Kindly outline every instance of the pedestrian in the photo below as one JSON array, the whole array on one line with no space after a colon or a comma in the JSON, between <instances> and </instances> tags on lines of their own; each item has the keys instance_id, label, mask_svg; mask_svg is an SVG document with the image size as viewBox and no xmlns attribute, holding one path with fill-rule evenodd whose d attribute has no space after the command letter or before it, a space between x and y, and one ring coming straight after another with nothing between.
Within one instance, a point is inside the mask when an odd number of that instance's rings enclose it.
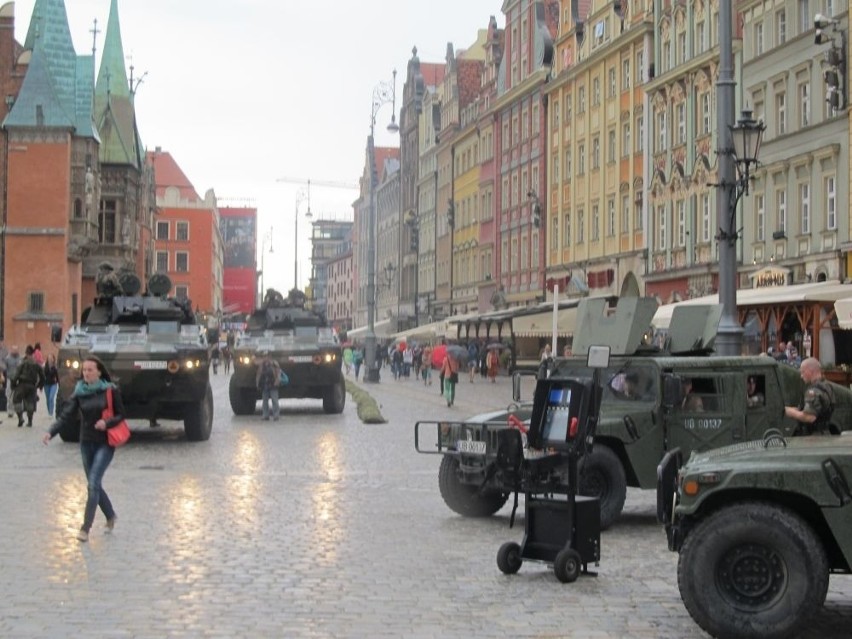
<instances>
[{"instance_id":1,"label":"pedestrian","mask_svg":"<svg viewBox=\"0 0 852 639\"><path fill-rule=\"evenodd\" d=\"M470 341L467 346L468 356L468 365L469 379L470 383L474 383L475 376L478 360L478 348L475 341Z\"/></svg>"},{"instance_id":2,"label":"pedestrian","mask_svg":"<svg viewBox=\"0 0 852 639\"><path fill-rule=\"evenodd\" d=\"M487 361L488 351L485 345L485 342L483 342L480 348L479 361L479 365L480 375L482 379L486 379L488 371L487 365Z\"/></svg>"},{"instance_id":3,"label":"pedestrian","mask_svg":"<svg viewBox=\"0 0 852 639\"><path fill-rule=\"evenodd\" d=\"M355 348L353 354L353 359L354 375L356 382L359 378L360 370L363 362L365 354L361 348Z\"/></svg>"},{"instance_id":4,"label":"pedestrian","mask_svg":"<svg viewBox=\"0 0 852 639\"><path fill-rule=\"evenodd\" d=\"M572 356L572 351L571 346L566 344L563 349L563 357L568 358Z\"/></svg>"},{"instance_id":5,"label":"pedestrian","mask_svg":"<svg viewBox=\"0 0 852 639\"><path fill-rule=\"evenodd\" d=\"M76 536L79 541L86 542L94 520L96 509L100 508L106 518L107 531L113 531L117 517L108 495L102 486L103 477L114 456L115 448L109 445L106 430L123 422L124 407L120 391L112 382L102 361L94 356L87 356L82 363L82 380L78 381L72 394L64 404L62 411L43 438L43 442L46 446L56 434L75 423L79 423L79 437L83 466L87 480L87 495L83 523ZM105 420L102 415L107 406L107 389L111 389L113 410L113 417Z\"/></svg>"},{"instance_id":6,"label":"pedestrian","mask_svg":"<svg viewBox=\"0 0 852 639\"><path fill-rule=\"evenodd\" d=\"M222 351L222 358L224 369L224 374L227 375L230 373L232 357L232 352L230 347L226 344Z\"/></svg>"},{"instance_id":7,"label":"pedestrian","mask_svg":"<svg viewBox=\"0 0 852 639\"><path fill-rule=\"evenodd\" d=\"M448 408L453 406L455 397L455 389L458 382L458 372L459 366L458 361L447 352L442 365L442 371L444 382L444 395L447 401Z\"/></svg>"},{"instance_id":8,"label":"pedestrian","mask_svg":"<svg viewBox=\"0 0 852 639\"><path fill-rule=\"evenodd\" d=\"M211 363L213 370L214 375L218 374L218 369L220 361L221 353L218 343L215 343L212 349L211 358Z\"/></svg>"},{"instance_id":9,"label":"pedestrian","mask_svg":"<svg viewBox=\"0 0 852 639\"><path fill-rule=\"evenodd\" d=\"M420 345L416 345L412 353L412 363L414 371L414 376L416 380L420 380L420 372L422 365L422 354L423 350Z\"/></svg>"},{"instance_id":10,"label":"pedestrian","mask_svg":"<svg viewBox=\"0 0 852 639\"><path fill-rule=\"evenodd\" d=\"M552 352L550 343L546 344L541 353L541 357L540 358L541 362L545 362L552 358Z\"/></svg>"},{"instance_id":11,"label":"pedestrian","mask_svg":"<svg viewBox=\"0 0 852 639\"><path fill-rule=\"evenodd\" d=\"M33 347L33 358L36 363L43 367L45 363L45 358L43 354L40 342L36 342Z\"/></svg>"},{"instance_id":12,"label":"pedestrian","mask_svg":"<svg viewBox=\"0 0 852 639\"><path fill-rule=\"evenodd\" d=\"M403 358L404 360L403 352L399 348L395 348L392 353L391 363L391 367L393 375L395 380L399 380L402 375L403 369Z\"/></svg>"},{"instance_id":13,"label":"pedestrian","mask_svg":"<svg viewBox=\"0 0 852 639\"><path fill-rule=\"evenodd\" d=\"M34 348L28 345L25 352L25 357L17 367L15 375L12 379L13 393L13 405L18 418L18 428L24 425L23 414L27 414L27 426L32 427L33 416L36 410L36 404L38 400L38 391L42 389L45 381L44 372L41 366L37 364L33 358Z\"/></svg>"},{"instance_id":14,"label":"pedestrian","mask_svg":"<svg viewBox=\"0 0 852 639\"><path fill-rule=\"evenodd\" d=\"M13 416L13 404L12 393L13 395L12 381L16 375L17 368L21 361L17 345L12 345L9 350L9 353L4 360L5 366L7 383L6 387L7 409L8 418Z\"/></svg>"},{"instance_id":15,"label":"pedestrian","mask_svg":"<svg viewBox=\"0 0 852 639\"><path fill-rule=\"evenodd\" d=\"M432 385L432 348L430 345L426 345L423 349L421 356L421 374L423 379L424 385Z\"/></svg>"},{"instance_id":16,"label":"pedestrian","mask_svg":"<svg viewBox=\"0 0 852 639\"><path fill-rule=\"evenodd\" d=\"M353 360L353 356L352 347L348 346L343 349L343 363L346 376L349 375L351 371Z\"/></svg>"},{"instance_id":17,"label":"pedestrian","mask_svg":"<svg viewBox=\"0 0 852 639\"><path fill-rule=\"evenodd\" d=\"M496 379L499 369L499 358L498 349L494 348L488 350L487 359L487 365L488 377L492 383L496 383Z\"/></svg>"},{"instance_id":18,"label":"pedestrian","mask_svg":"<svg viewBox=\"0 0 852 639\"><path fill-rule=\"evenodd\" d=\"M48 414L49 416L54 417L55 409L55 400L58 388L59 380L58 370L56 362L56 356L52 353L47 356L44 366L44 391Z\"/></svg>"},{"instance_id":19,"label":"pedestrian","mask_svg":"<svg viewBox=\"0 0 852 639\"><path fill-rule=\"evenodd\" d=\"M814 358L808 358L801 362L800 371L800 376L806 387L801 408L790 406L785 406L785 415L800 423L793 435L830 434L830 421L834 408L834 392L831 386L823 377L820 361Z\"/></svg>"},{"instance_id":20,"label":"pedestrian","mask_svg":"<svg viewBox=\"0 0 852 639\"><path fill-rule=\"evenodd\" d=\"M273 404L271 408L273 421L278 421L279 417L279 396L278 389L280 382L280 374L281 370L278 362L271 358L269 351L262 351L261 354L262 359L257 367L256 378L256 382L257 388L261 391L262 407L262 419L266 421L270 420L270 410L269 403Z\"/></svg>"}]
</instances>

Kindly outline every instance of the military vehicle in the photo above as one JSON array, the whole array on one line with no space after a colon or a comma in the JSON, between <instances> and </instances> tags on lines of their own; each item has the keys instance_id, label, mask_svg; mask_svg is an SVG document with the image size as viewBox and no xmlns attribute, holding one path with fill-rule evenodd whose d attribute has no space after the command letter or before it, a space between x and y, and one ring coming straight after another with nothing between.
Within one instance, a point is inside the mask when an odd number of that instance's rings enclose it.
<instances>
[{"instance_id":1,"label":"military vehicle","mask_svg":"<svg viewBox=\"0 0 852 639\"><path fill-rule=\"evenodd\" d=\"M539 372L539 378L578 379L591 375L583 357L590 344L610 345L613 355L604 374L604 394L592 452L582 459L580 494L601 497L601 528L607 528L620 517L628 487L655 488L657 465L667 451L677 447L686 453L753 439L773 427L790 436L798 424L784 415L784 405L799 405L804 389L797 369L768 357L710 357L721 310L717 307L696 306L676 308L663 348L651 347L649 329L657 304L651 299L621 298L613 315L608 312L606 299L586 299L578 308L578 328L574 342L574 358L557 358ZM415 426L417 452L443 455L439 473L439 488L446 505L463 516L490 516L503 506L511 493L492 469L495 463L499 430L514 426L524 428L529 421L533 406L519 403L518 393L507 410L480 415L466 421L420 422ZM836 406L832 421L838 431L852 419L852 391L834 384ZM671 403L671 388L679 389L686 383L692 386L688 401ZM754 377L761 400L755 404L747 399L747 380ZM550 481L558 486L567 481L567 468L552 468ZM435 427L437 435L425 435Z\"/></svg>"},{"instance_id":2,"label":"military vehicle","mask_svg":"<svg viewBox=\"0 0 852 639\"><path fill-rule=\"evenodd\" d=\"M229 396L232 409L235 415L252 415L261 395L255 383L259 354L267 350L290 380L287 384L279 386L279 398L322 398L324 412L331 414L341 413L345 407L346 389L342 369L342 350L336 336L323 315L306 308L304 293L293 288L286 299L277 291L268 288L262 307L249 315L245 331L236 338L233 355L234 367L229 386Z\"/></svg>"},{"instance_id":3,"label":"military vehicle","mask_svg":"<svg viewBox=\"0 0 852 639\"><path fill-rule=\"evenodd\" d=\"M770 430L760 439L694 454L681 469L681 451L669 451L658 468L658 517L665 526L670 550L678 552L678 584L683 601L692 618L710 635L728 639L796 637L811 615L824 604L830 575L852 573L852 435L787 438L777 430Z\"/></svg>"},{"instance_id":4,"label":"military vehicle","mask_svg":"<svg viewBox=\"0 0 852 639\"><path fill-rule=\"evenodd\" d=\"M57 410L71 394L80 376L81 361L89 354L96 355L104 362L113 381L120 386L127 419L147 419L154 426L158 419L182 420L187 440L204 441L210 438L213 416L213 398L209 380L209 355L203 327L197 324L189 302L167 297L173 284L165 274L152 275L145 294L139 294L141 283L134 273L117 274L103 264L97 282L98 296L92 305L83 311L80 324L72 327L65 336L58 353L59 384ZM59 434L64 441L77 441L80 432L76 425L70 425Z\"/></svg>"}]
</instances>

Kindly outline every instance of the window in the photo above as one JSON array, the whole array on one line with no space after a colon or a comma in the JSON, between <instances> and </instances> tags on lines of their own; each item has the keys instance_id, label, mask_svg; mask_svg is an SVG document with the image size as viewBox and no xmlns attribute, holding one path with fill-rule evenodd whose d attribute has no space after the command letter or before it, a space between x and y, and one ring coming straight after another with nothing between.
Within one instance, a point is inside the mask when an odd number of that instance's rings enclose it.
<instances>
[{"instance_id":1,"label":"window","mask_svg":"<svg viewBox=\"0 0 852 639\"><path fill-rule=\"evenodd\" d=\"M755 203L755 235L757 241L764 241L765 237L765 198L763 194L757 194L754 199Z\"/></svg>"},{"instance_id":2,"label":"window","mask_svg":"<svg viewBox=\"0 0 852 639\"><path fill-rule=\"evenodd\" d=\"M809 8L809 0L797 0L798 16L798 33L801 34L813 28L813 16Z\"/></svg>"},{"instance_id":3,"label":"window","mask_svg":"<svg viewBox=\"0 0 852 639\"><path fill-rule=\"evenodd\" d=\"M635 140L636 148L637 153L642 153L644 150L644 135L645 131L644 126L644 119L641 115L636 118L636 125L637 135Z\"/></svg>"},{"instance_id":4,"label":"window","mask_svg":"<svg viewBox=\"0 0 852 639\"><path fill-rule=\"evenodd\" d=\"M44 292L28 292L27 311L30 313L43 313L45 309L45 296Z\"/></svg>"},{"instance_id":5,"label":"window","mask_svg":"<svg viewBox=\"0 0 852 639\"><path fill-rule=\"evenodd\" d=\"M585 144L581 142L578 146L578 169L577 174L581 176L585 174Z\"/></svg>"},{"instance_id":6,"label":"window","mask_svg":"<svg viewBox=\"0 0 852 639\"><path fill-rule=\"evenodd\" d=\"M657 151L662 151L666 149L667 131L666 112L664 111L657 114Z\"/></svg>"},{"instance_id":7,"label":"window","mask_svg":"<svg viewBox=\"0 0 852 639\"><path fill-rule=\"evenodd\" d=\"M564 216L563 239L563 246L570 247L571 241L571 233L570 214L566 213Z\"/></svg>"},{"instance_id":8,"label":"window","mask_svg":"<svg viewBox=\"0 0 852 639\"><path fill-rule=\"evenodd\" d=\"M176 240L181 241L189 241L189 222L176 222Z\"/></svg>"},{"instance_id":9,"label":"window","mask_svg":"<svg viewBox=\"0 0 852 639\"><path fill-rule=\"evenodd\" d=\"M169 222L158 221L156 228L157 235L156 240L169 240Z\"/></svg>"},{"instance_id":10,"label":"window","mask_svg":"<svg viewBox=\"0 0 852 639\"><path fill-rule=\"evenodd\" d=\"M631 145L630 122L626 122L622 124L622 156L628 156L631 151Z\"/></svg>"},{"instance_id":11,"label":"window","mask_svg":"<svg viewBox=\"0 0 852 639\"><path fill-rule=\"evenodd\" d=\"M786 12L784 8L776 12L776 27L777 39L776 46L783 45L786 41Z\"/></svg>"},{"instance_id":12,"label":"window","mask_svg":"<svg viewBox=\"0 0 852 639\"><path fill-rule=\"evenodd\" d=\"M661 68L660 71L664 72L668 71L671 67L671 42L667 40L663 44L663 48L660 63Z\"/></svg>"},{"instance_id":13,"label":"window","mask_svg":"<svg viewBox=\"0 0 852 639\"><path fill-rule=\"evenodd\" d=\"M764 51L764 31L763 22L761 21L754 24L754 31L753 54L754 57L761 55Z\"/></svg>"},{"instance_id":14,"label":"window","mask_svg":"<svg viewBox=\"0 0 852 639\"><path fill-rule=\"evenodd\" d=\"M701 197L702 235L702 242L706 243L710 242L711 236L711 224L710 201L710 196L704 193Z\"/></svg>"},{"instance_id":15,"label":"window","mask_svg":"<svg viewBox=\"0 0 852 639\"><path fill-rule=\"evenodd\" d=\"M678 137L678 144L685 144L686 140L686 106L684 102L682 102L676 106L677 115Z\"/></svg>"},{"instance_id":16,"label":"window","mask_svg":"<svg viewBox=\"0 0 852 639\"><path fill-rule=\"evenodd\" d=\"M709 91L702 94L701 99L702 123L702 134L709 134L711 131L711 119L712 115L711 106L711 96Z\"/></svg>"},{"instance_id":17,"label":"window","mask_svg":"<svg viewBox=\"0 0 852 639\"><path fill-rule=\"evenodd\" d=\"M175 297L180 300L189 300L188 286L184 285L175 285Z\"/></svg>"},{"instance_id":18,"label":"window","mask_svg":"<svg viewBox=\"0 0 852 639\"><path fill-rule=\"evenodd\" d=\"M775 95L776 115L776 135L784 135L786 132L786 97L783 91Z\"/></svg>"},{"instance_id":19,"label":"window","mask_svg":"<svg viewBox=\"0 0 852 639\"><path fill-rule=\"evenodd\" d=\"M540 133L539 104L538 101L533 103L532 110L532 136L535 137Z\"/></svg>"},{"instance_id":20,"label":"window","mask_svg":"<svg viewBox=\"0 0 852 639\"><path fill-rule=\"evenodd\" d=\"M677 232L678 246L682 247L686 245L686 210L685 201L682 200L677 203L677 219L678 225Z\"/></svg>"},{"instance_id":21,"label":"window","mask_svg":"<svg viewBox=\"0 0 852 639\"><path fill-rule=\"evenodd\" d=\"M554 130L558 130L560 121L560 117L559 102L555 101L553 104L552 115L552 125Z\"/></svg>"},{"instance_id":22,"label":"window","mask_svg":"<svg viewBox=\"0 0 852 639\"><path fill-rule=\"evenodd\" d=\"M627 90L631 87L630 64L630 58L625 58L622 62L622 90Z\"/></svg>"},{"instance_id":23,"label":"window","mask_svg":"<svg viewBox=\"0 0 852 639\"><path fill-rule=\"evenodd\" d=\"M644 227L643 215L642 200L638 198L634 205L634 228L638 231L642 231Z\"/></svg>"},{"instance_id":24,"label":"window","mask_svg":"<svg viewBox=\"0 0 852 639\"><path fill-rule=\"evenodd\" d=\"M600 79L596 76L593 80L592 105L595 106L599 106L600 104L601 96Z\"/></svg>"},{"instance_id":25,"label":"window","mask_svg":"<svg viewBox=\"0 0 852 639\"><path fill-rule=\"evenodd\" d=\"M808 127L810 123L810 86L808 81L799 84L800 114L800 127Z\"/></svg>"},{"instance_id":26,"label":"window","mask_svg":"<svg viewBox=\"0 0 852 639\"><path fill-rule=\"evenodd\" d=\"M608 95L610 98L615 96L617 92L617 88L616 71L615 67L611 67L608 71L609 85L609 91Z\"/></svg>"},{"instance_id":27,"label":"window","mask_svg":"<svg viewBox=\"0 0 852 639\"><path fill-rule=\"evenodd\" d=\"M800 211L801 227L801 234L810 234L810 189L808 183L799 184L799 194L801 205Z\"/></svg>"},{"instance_id":28,"label":"window","mask_svg":"<svg viewBox=\"0 0 852 639\"><path fill-rule=\"evenodd\" d=\"M564 170L563 181L568 181L573 174L572 169L572 152L570 147L565 150L565 163Z\"/></svg>"},{"instance_id":29,"label":"window","mask_svg":"<svg viewBox=\"0 0 852 639\"><path fill-rule=\"evenodd\" d=\"M554 152L552 155L551 180L555 183L559 181L560 168L559 163L559 157L558 152Z\"/></svg>"},{"instance_id":30,"label":"window","mask_svg":"<svg viewBox=\"0 0 852 639\"><path fill-rule=\"evenodd\" d=\"M658 242L657 249L661 251L666 249L666 213L664 204L657 207L658 227Z\"/></svg>"},{"instance_id":31,"label":"window","mask_svg":"<svg viewBox=\"0 0 852 639\"><path fill-rule=\"evenodd\" d=\"M595 203L592 208L592 220L591 237L592 241L598 241L600 238L600 223L599 206Z\"/></svg>"},{"instance_id":32,"label":"window","mask_svg":"<svg viewBox=\"0 0 852 639\"><path fill-rule=\"evenodd\" d=\"M599 169L600 165L600 140L599 136L594 136L592 144L592 157L591 168L594 170Z\"/></svg>"},{"instance_id":33,"label":"window","mask_svg":"<svg viewBox=\"0 0 852 639\"><path fill-rule=\"evenodd\" d=\"M786 232L787 226L786 195L786 191L780 188L776 193L777 218L776 231Z\"/></svg>"},{"instance_id":34,"label":"window","mask_svg":"<svg viewBox=\"0 0 852 639\"><path fill-rule=\"evenodd\" d=\"M614 163L616 158L616 134L614 128L608 132L608 138L607 161L610 163Z\"/></svg>"},{"instance_id":35,"label":"window","mask_svg":"<svg viewBox=\"0 0 852 639\"><path fill-rule=\"evenodd\" d=\"M627 194L623 194L621 202L621 233L626 235L629 231L629 224L630 208L629 197Z\"/></svg>"},{"instance_id":36,"label":"window","mask_svg":"<svg viewBox=\"0 0 852 639\"><path fill-rule=\"evenodd\" d=\"M176 257L175 268L176 272L188 272L189 269L188 264L188 252L177 252L175 256Z\"/></svg>"},{"instance_id":37,"label":"window","mask_svg":"<svg viewBox=\"0 0 852 639\"><path fill-rule=\"evenodd\" d=\"M634 84L639 85L644 82L644 51L640 51L636 55L635 76L636 80Z\"/></svg>"},{"instance_id":38,"label":"window","mask_svg":"<svg viewBox=\"0 0 852 639\"><path fill-rule=\"evenodd\" d=\"M116 200L101 200L99 219L99 242L103 244L115 244L116 240L116 218L117 204Z\"/></svg>"},{"instance_id":39,"label":"window","mask_svg":"<svg viewBox=\"0 0 852 639\"><path fill-rule=\"evenodd\" d=\"M551 237L551 250L555 250L559 249L559 216L554 215L551 220L551 224L552 228L547 230Z\"/></svg>"},{"instance_id":40,"label":"window","mask_svg":"<svg viewBox=\"0 0 852 639\"><path fill-rule=\"evenodd\" d=\"M611 237L615 235L616 223L615 202L612 198L608 200L607 205L608 210L607 213L607 234Z\"/></svg>"},{"instance_id":41,"label":"window","mask_svg":"<svg viewBox=\"0 0 852 639\"><path fill-rule=\"evenodd\" d=\"M572 97L570 94L565 96L564 101L564 122L565 126L570 125L571 121L572 113Z\"/></svg>"},{"instance_id":42,"label":"window","mask_svg":"<svg viewBox=\"0 0 852 639\"><path fill-rule=\"evenodd\" d=\"M584 241L584 211L582 208L578 210L577 215L578 226L577 231L577 244L582 244Z\"/></svg>"},{"instance_id":43,"label":"window","mask_svg":"<svg viewBox=\"0 0 852 639\"><path fill-rule=\"evenodd\" d=\"M678 34L677 43L678 41L678 52L679 58L678 62L682 64L686 62L688 58L687 44L686 33L682 32Z\"/></svg>"},{"instance_id":44,"label":"window","mask_svg":"<svg viewBox=\"0 0 852 639\"><path fill-rule=\"evenodd\" d=\"M695 43L696 55L700 54L704 52L706 48L705 37L705 23L703 20L696 23L696 27L694 35L695 39Z\"/></svg>"},{"instance_id":45,"label":"window","mask_svg":"<svg viewBox=\"0 0 852 639\"><path fill-rule=\"evenodd\" d=\"M577 97L578 101L577 107L578 113L585 113L586 105L586 97L585 88L586 87L582 86L578 88L578 93Z\"/></svg>"},{"instance_id":46,"label":"window","mask_svg":"<svg viewBox=\"0 0 852 639\"><path fill-rule=\"evenodd\" d=\"M168 258L168 251L156 251L156 265L155 270L159 273L167 273L169 269Z\"/></svg>"},{"instance_id":47,"label":"window","mask_svg":"<svg viewBox=\"0 0 852 639\"><path fill-rule=\"evenodd\" d=\"M826 230L835 230L837 225L836 210L836 191L835 176L830 176L825 178L826 208Z\"/></svg>"}]
</instances>

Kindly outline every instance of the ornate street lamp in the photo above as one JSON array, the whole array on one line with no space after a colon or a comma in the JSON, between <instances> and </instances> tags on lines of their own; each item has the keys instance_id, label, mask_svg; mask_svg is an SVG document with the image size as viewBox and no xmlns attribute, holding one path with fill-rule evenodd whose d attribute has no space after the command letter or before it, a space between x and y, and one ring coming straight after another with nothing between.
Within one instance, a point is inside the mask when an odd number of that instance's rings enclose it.
<instances>
[{"instance_id":1,"label":"ornate street lamp","mask_svg":"<svg viewBox=\"0 0 852 639\"><path fill-rule=\"evenodd\" d=\"M738 198L743 194L749 194L750 168L758 164L758 156L765 127L765 123L753 119L751 110L744 109L740 118L736 125L729 125L733 141L733 153L739 176L737 182L741 192Z\"/></svg>"},{"instance_id":2,"label":"ornate street lamp","mask_svg":"<svg viewBox=\"0 0 852 639\"><path fill-rule=\"evenodd\" d=\"M392 115L387 130L392 133L400 131L395 118L395 90L396 70L394 69L392 83L383 82L374 87L370 120L370 134L368 142L368 160L370 164L370 193L368 217L367 246L368 277L367 290L367 332L365 338L365 358L366 372L363 380L370 382L379 382L379 371L376 365L376 339L375 330L376 296L376 206L375 191L378 183L377 168L375 164L375 155L374 132L376 116L381 107L388 103L392 103Z\"/></svg>"}]
</instances>

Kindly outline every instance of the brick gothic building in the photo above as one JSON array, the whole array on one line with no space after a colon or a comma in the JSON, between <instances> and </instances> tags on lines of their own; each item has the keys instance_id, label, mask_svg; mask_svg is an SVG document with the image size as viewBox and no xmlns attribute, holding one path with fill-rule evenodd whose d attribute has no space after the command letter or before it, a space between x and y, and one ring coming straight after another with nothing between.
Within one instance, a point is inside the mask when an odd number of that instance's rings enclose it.
<instances>
[{"instance_id":1,"label":"brick gothic building","mask_svg":"<svg viewBox=\"0 0 852 639\"><path fill-rule=\"evenodd\" d=\"M3 32L3 55L16 54L11 77L2 80L14 86L14 75L24 73L22 84L2 125L7 141L4 160L6 196L4 218L2 289L3 338L7 343L21 345L36 341L49 342L51 324L66 327L75 321L94 293L94 277L98 264L108 260L115 268L128 267L143 278L149 271L152 258L150 229L153 215L153 171L145 163L136 126L131 84L123 68L123 53L116 0L112 0L104 50L96 89L93 55L79 56L74 52L64 0L37 0L23 47L7 42L11 32ZM6 27L9 15L0 14Z\"/></svg>"}]
</instances>

